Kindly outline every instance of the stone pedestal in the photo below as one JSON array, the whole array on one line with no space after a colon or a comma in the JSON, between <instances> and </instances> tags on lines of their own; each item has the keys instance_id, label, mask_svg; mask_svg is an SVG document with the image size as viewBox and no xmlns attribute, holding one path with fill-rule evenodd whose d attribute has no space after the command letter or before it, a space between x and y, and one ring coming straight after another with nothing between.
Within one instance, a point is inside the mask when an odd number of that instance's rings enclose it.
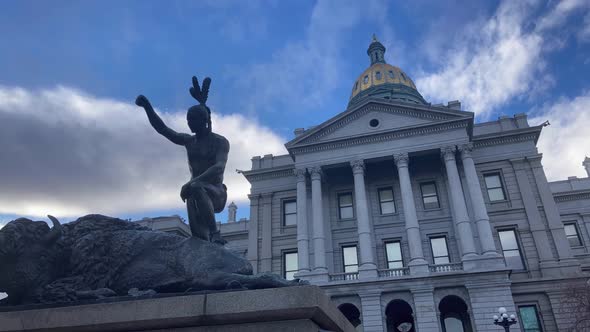
<instances>
[{"instance_id":1,"label":"stone pedestal","mask_svg":"<svg viewBox=\"0 0 590 332\"><path fill-rule=\"evenodd\" d=\"M284 288L223 292L194 295L187 295L69 306L37 308L26 310L12 310L18 308L0 308L0 327L0 331L117 331L241 331L245 332L286 331L355 331L352 326L318 286L297 286Z\"/></svg>"}]
</instances>

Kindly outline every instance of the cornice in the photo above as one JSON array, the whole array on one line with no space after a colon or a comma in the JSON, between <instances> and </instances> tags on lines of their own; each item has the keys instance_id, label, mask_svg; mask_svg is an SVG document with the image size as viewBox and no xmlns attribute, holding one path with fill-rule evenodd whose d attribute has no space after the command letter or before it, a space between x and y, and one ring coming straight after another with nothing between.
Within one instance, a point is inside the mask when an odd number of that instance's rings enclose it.
<instances>
[{"instance_id":1,"label":"cornice","mask_svg":"<svg viewBox=\"0 0 590 332\"><path fill-rule=\"evenodd\" d=\"M295 170L293 166L288 167L274 168L251 170L253 171L247 171L243 172L243 174L249 182L256 181L285 177L295 177Z\"/></svg>"},{"instance_id":2,"label":"cornice","mask_svg":"<svg viewBox=\"0 0 590 332\"><path fill-rule=\"evenodd\" d=\"M558 202L570 201L577 200L590 199L590 190L575 190L577 191L572 191L556 193L553 194L555 201Z\"/></svg>"},{"instance_id":3,"label":"cornice","mask_svg":"<svg viewBox=\"0 0 590 332\"><path fill-rule=\"evenodd\" d=\"M537 126L524 129L514 130L513 131L496 133L478 136L473 136L473 145L475 148L482 147L505 144L509 144L526 141L533 140L535 145L539 137L541 130L542 126Z\"/></svg>"},{"instance_id":4,"label":"cornice","mask_svg":"<svg viewBox=\"0 0 590 332\"><path fill-rule=\"evenodd\" d=\"M388 141L393 139L410 137L420 135L425 135L454 129L467 128L469 125L470 118L463 118L440 123L429 124L425 126L410 128L388 132L341 139L322 143L313 143L303 146L290 148L290 153L294 154L323 151L341 148L350 146L377 143L383 141Z\"/></svg>"}]
</instances>

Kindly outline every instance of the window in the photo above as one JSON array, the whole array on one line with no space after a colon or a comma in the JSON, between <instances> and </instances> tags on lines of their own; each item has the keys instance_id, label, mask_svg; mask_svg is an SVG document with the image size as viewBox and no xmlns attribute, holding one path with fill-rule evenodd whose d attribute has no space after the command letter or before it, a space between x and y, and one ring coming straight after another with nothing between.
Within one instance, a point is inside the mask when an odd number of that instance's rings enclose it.
<instances>
[{"instance_id":1,"label":"window","mask_svg":"<svg viewBox=\"0 0 590 332\"><path fill-rule=\"evenodd\" d=\"M434 237L430 238L431 247L433 256L433 262L436 266L436 264L446 264L450 263L449 255L448 250L446 238L445 236L440 236L438 237Z\"/></svg>"},{"instance_id":2,"label":"window","mask_svg":"<svg viewBox=\"0 0 590 332\"><path fill-rule=\"evenodd\" d=\"M577 247L582 246L582 244L577 227L575 223L569 223L564 225L564 229L565 231L566 237L570 245L570 247Z\"/></svg>"},{"instance_id":3,"label":"window","mask_svg":"<svg viewBox=\"0 0 590 332\"><path fill-rule=\"evenodd\" d=\"M289 280L293 280L294 278L294 274L297 272L298 268L298 256L297 252L287 252L283 253L283 275L285 279Z\"/></svg>"},{"instance_id":4,"label":"window","mask_svg":"<svg viewBox=\"0 0 590 332\"><path fill-rule=\"evenodd\" d=\"M344 272L346 273L351 272L358 272L358 262L357 249L356 245L351 245L353 246L348 246L342 247L343 253Z\"/></svg>"},{"instance_id":5,"label":"window","mask_svg":"<svg viewBox=\"0 0 590 332\"><path fill-rule=\"evenodd\" d=\"M341 219L349 219L354 218L354 214L353 203L352 193L343 193L338 195L339 217Z\"/></svg>"},{"instance_id":6,"label":"window","mask_svg":"<svg viewBox=\"0 0 590 332\"><path fill-rule=\"evenodd\" d=\"M406 78L403 72L400 71L400 73L403 79L406 80Z\"/></svg>"},{"instance_id":7,"label":"window","mask_svg":"<svg viewBox=\"0 0 590 332\"><path fill-rule=\"evenodd\" d=\"M490 202L501 201L506 200L505 192L502 185L500 173L493 173L484 175L485 182Z\"/></svg>"},{"instance_id":8,"label":"window","mask_svg":"<svg viewBox=\"0 0 590 332\"><path fill-rule=\"evenodd\" d=\"M403 262L401 250L401 246L399 240L394 242L386 242L385 245L386 249L387 267L389 269L402 268L404 267Z\"/></svg>"},{"instance_id":9,"label":"window","mask_svg":"<svg viewBox=\"0 0 590 332\"><path fill-rule=\"evenodd\" d=\"M507 266L513 269L520 270L524 269L524 266L519 246L517 240L515 230L504 230L498 232L500 239L502 249L503 253Z\"/></svg>"},{"instance_id":10,"label":"window","mask_svg":"<svg viewBox=\"0 0 590 332\"><path fill-rule=\"evenodd\" d=\"M424 207L424 209L430 209L439 208L439 204L436 185L435 182L430 182L426 183L423 183L420 185Z\"/></svg>"},{"instance_id":11,"label":"window","mask_svg":"<svg viewBox=\"0 0 590 332\"><path fill-rule=\"evenodd\" d=\"M528 305L524 306L518 306L518 312L523 330L523 332L542 332L541 324L539 318L536 306L534 305Z\"/></svg>"},{"instance_id":12,"label":"window","mask_svg":"<svg viewBox=\"0 0 590 332\"><path fill-rule=\"evenodd\" d=\"M296 225L297 221L297 207L296 200L285 200L287 201L283 201L283 225L285 226L289 226Z\"/></svg>"},{"instance_id":13,"label":"window","mask_svg":"<svg viewBox=\"0 0 590 332\"><path fill-rule=\"evenodd\" d=\"M366 84L368 83L368 75L365 75L363 79L363 83Z\"/></svg>"},{"instance_id":14,"label":"window","mask_svg":"<svg viewBox=\"0 0 590 332\"><path fill-rule=\"evenodd\" d=\"M359 81L355 82L354 90L357 90L358 86L358 82Z\"/></svg>"},{"instance_id":15,"label":"window","mask_svg":"<svg viewBox=\"0 0 590 332\"><path fill-rule=\"evenodd\" d=\"M394 79L395 76L393 71L391 70L387 73L389 73L389 77L392 79Z\"/></svg>"},{"instance_id":16,"label":"window","mask_svg":"<svg viewBox=\"0 0 590 332\"><path fill-rule=\"evenodd\" d=\"M380 210L381 214L391 214L396 212L395 207L393 195L393 189L391 188L382 188L378 190L379 201L380 205Z\"/></svg>"},{"instance_id":17,"label":"window","mask_svg":"<svg viewBox=\"0 0 590 332\"><path fill-rule=\"evenodd\" d=\"M381 80L382 76L380 71L378 71L375 73L376 77L377 80Z\"/></svg>"}]
</instances>

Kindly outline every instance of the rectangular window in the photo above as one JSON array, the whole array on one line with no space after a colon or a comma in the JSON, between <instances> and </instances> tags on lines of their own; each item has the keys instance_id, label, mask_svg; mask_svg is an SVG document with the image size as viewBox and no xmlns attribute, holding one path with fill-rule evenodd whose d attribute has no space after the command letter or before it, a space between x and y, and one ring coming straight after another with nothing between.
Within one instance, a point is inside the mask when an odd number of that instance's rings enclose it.
<instances>
[{"instance_id":1,"label":"rectangular window","mask_svg":"<svg viewBox=\"0 0 590 332\"><path fill-rule=\"evenodd\" d=\"M516 270L520 270L524 269L524 265L521 254L516 235L515 230L503 230L498 232L499 236L503 253L507 266L511 268Z\"/></svg>"},{"instance_id":2,"label":"rectangular window","mask_svg":"<svg viewBox=\"0 0 590 332\"><path fill-rule=\"evenodd\" d=\"M395 207L393 195L393 189L391 188L383 188L378 190L378 193L380 205L380 210L381 214L391 214L396 212Z\"/></svg>"},{"instance_id":3,"label":"rectangular window","mask_svg":"<svg viewBox=\"0 0 590 332\"><path fill-rule=\"evenodd\" d=\"M287 201L283 201L283 225L286 226L296 225L297 221L297 207L296 200L285 200Z\"/></svg>"},{"instance_id":4,"label":"rectangular window","mask_svg":"<svg viewBox=\"0 0 590 332\"><path fill-rule=\"evenodd\" d=\"M528 305L524 306L518 306L518 313L520 317L521 324L523 328L523 332L542 332L541 324L539 318L536 306L534 305Z\"/></svg>"},{"instance_id":5,"label":"rectangular window","mask_svg":"<svg viewBox=\"0 0 590 332\"><path fill-rule=\"evenodd\" d=\"M343 193L338 195L339 217L341 219L349 219L354 218L353 199L352 193Z\"/></svg>"},{"instance_id":6,"label":"rectangular window","mask_svg":"<svg viewBox=\"0 0 590 332\"><path fill-rule=\"evenodd\" d=\"M430 209L439 208L439 203L436 186L435 182L424 183L420 184L422 196L423 201L424 209Z\"/></svg>"},{"instance_id":7,"label":"rectangular window","mask_svg":"<svg viewBox=\"0 0 590 332\"><path fill-rule=\"evenodd\" d=\"M348 246L342 247L343 253L344 272L348 273L349 272L358 272L358 262L357 249L356 245L352 245L354 246Z\"/></svg>"},{"instance_id":8,"label":"rectangular window","mask_svg":"<svg viewBox=\"0 0 590 332\"><path fill-rule=\"evenodd\" d=\"M388 269L402 268L404 267L403 262L401 250L401 246L399 240L394 242L389 242L385 243L387 263Z\"/></svg>"},{"instance_id":9,"label":"rectangular window","mask_svg":"<svg viewBox=\"0 0 590 332\"><path fill-rule=\"evenodd\" d=\"M447 244L446 237L442 236L438 237L434 237L430 238L431 247L433 256L433 262L436 266L436 264L445 264L450 263L450 261Z\"/></svg>"},{"instance_id":10,"label":"rectangular window","mask_svg":"<svg viewBox=\"0 0 590 332\"><path fill-rule=\"evenodd\" d=\"M493 173L484 175L485 183L487 189L488 195L490 202L501 201L506 200L505 192L502 183L500 173Z\"/></svg>"},{"instance_id":11,"label":"rectangular window","mask_svg":"<svg viewBox=\"0 0 590 332\"><path fill-rule=\"evenodd\" d=\"M298 270L298 253L296 252L285 252L283 255L283 274L284 278L288 280L292 280L294 279L294 275Z\"/></svg>"},{"instance_id":12,"label":"rectangular window","mask_svg":"<svg viewBox=\"0 0 590 332\"><path fill-rule=\"evenodd\" d=\"M564 229L565 231L566 237L571 247L577 247L582 246L582 244L576 224L577 223L569 223L564 225Z\"/></svg>"}]
</instances>

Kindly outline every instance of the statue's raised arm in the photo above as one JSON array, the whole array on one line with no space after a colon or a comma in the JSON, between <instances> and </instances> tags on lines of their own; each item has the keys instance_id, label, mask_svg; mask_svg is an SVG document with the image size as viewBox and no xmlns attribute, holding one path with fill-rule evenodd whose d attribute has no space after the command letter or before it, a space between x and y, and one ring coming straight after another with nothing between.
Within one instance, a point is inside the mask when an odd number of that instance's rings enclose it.
<instances>
[{"instance_id":1,"label":"statue's raised arm","mask_svg":"<svg viewBox=\"0 0 590 332\"><path fill-rule=\"evenodd\" d=\"M139 106L144 108L145 111L150 123L155 130L160 134L167 138L172 142L179 145L186 145L190 139L192 135L177 132L169 128L157 114L148 99L144 95L139 95L136 99L135 103Z\"/></svg>"}]
</instances>

